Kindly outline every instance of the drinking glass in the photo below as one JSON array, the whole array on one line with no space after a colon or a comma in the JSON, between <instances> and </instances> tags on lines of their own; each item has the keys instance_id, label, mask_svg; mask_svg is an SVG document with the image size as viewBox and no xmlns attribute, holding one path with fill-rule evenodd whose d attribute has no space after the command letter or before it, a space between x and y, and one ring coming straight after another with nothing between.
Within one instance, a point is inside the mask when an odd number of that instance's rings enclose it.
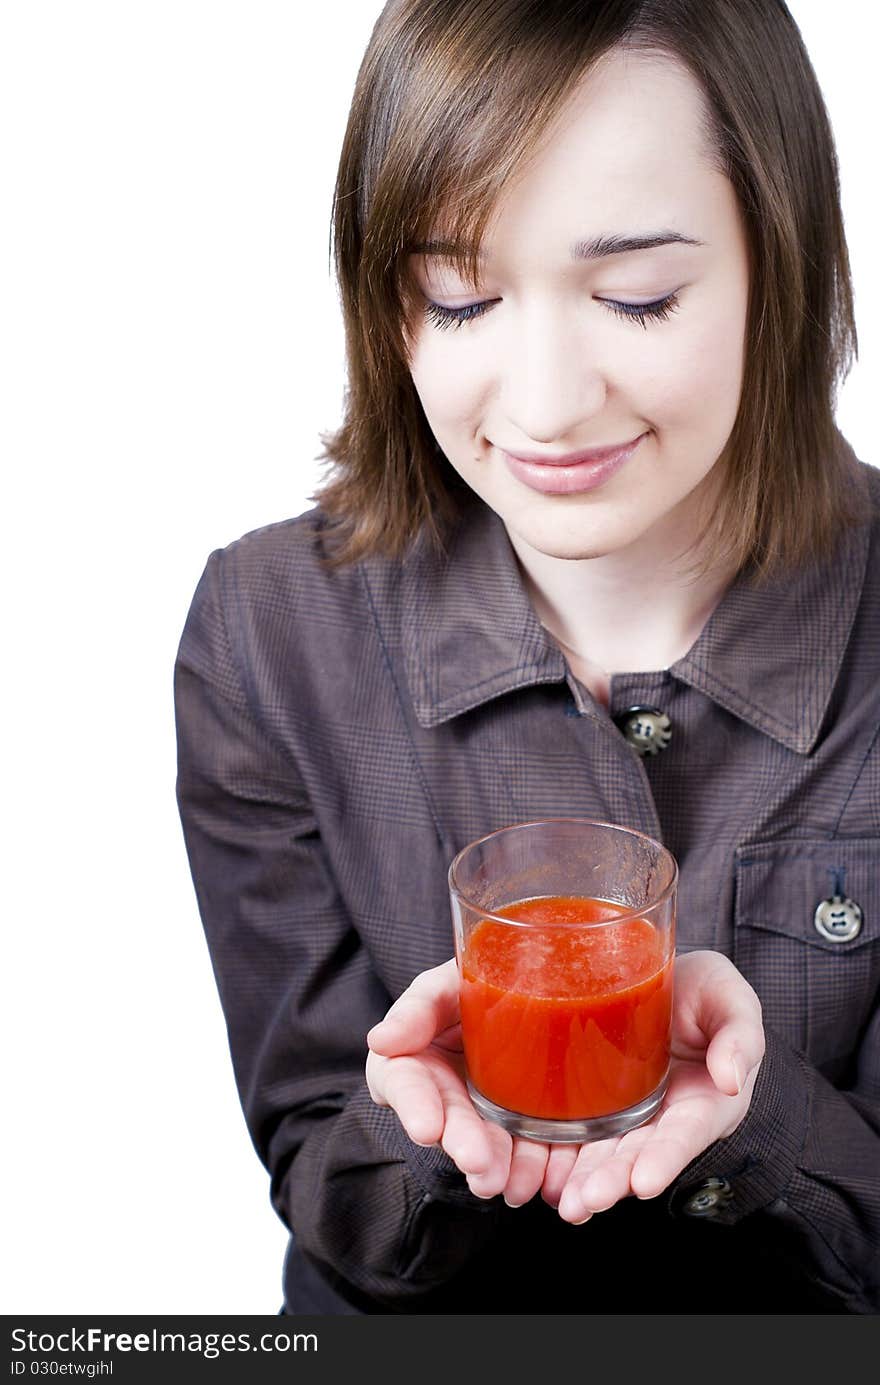
<instances>
[{"instance_id":1,"label":"drinking glass","mask_svg":"<svg viewBox=\"0 0 880 1385\"><path fill-rule=\"evenodd\" d=\"M470 1096L479 1113L524 1138L557 1143L580 1143L618 1135L647 1121L661 1104L669 1075L678 864L659 841L620 825L583 819L559 818L508 826L467 845L450 864L449 884L460 985L462 1038Z\"/></svg>"}]
</instances>

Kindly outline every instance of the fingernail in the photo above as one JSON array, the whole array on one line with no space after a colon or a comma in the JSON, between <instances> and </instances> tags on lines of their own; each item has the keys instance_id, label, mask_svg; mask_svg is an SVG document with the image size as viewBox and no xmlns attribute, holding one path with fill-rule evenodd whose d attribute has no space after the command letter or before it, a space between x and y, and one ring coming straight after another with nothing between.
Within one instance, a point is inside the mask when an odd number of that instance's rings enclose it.
<instances>
[{"instance_id":1,"label":"fingernail","mask_svg":"<svg viewBox=\"0 0 880 1385\"><path fill-rule=\"evenodd\" d=\"M746 1077L745 1066L742 1059L739 1055L734 1054L732 1061L737 1083L737 1093L740 1093L743 1089Z\"/></svg>"},{"instance_id":2,"label":"fingernail","mask_svg":"<svg viewBox=\"0 0 880 1385\"><path fill-rule=\"evenodd\" d=\"M518 1208L525 1204L518 1202L512 1201L505 1195L504 1201L507 1206L511 1208Z\"/></svg>"}]
</instances>

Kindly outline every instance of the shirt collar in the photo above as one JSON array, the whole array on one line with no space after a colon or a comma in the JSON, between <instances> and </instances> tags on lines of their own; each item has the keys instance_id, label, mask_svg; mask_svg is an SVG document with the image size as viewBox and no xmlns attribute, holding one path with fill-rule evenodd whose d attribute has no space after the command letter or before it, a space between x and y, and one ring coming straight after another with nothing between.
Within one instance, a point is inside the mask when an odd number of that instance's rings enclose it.
<instances>
[{"instance_id":1,"label":"shirt collar","mask_svg":"<svg viewBox=\"0 0 880 1385\"><path fill-rule=\"evenodd\" d=\"M417 718L422 726L431 728L496 697L525 686L565 680L566 668L563 656L541 626L528 599L514 552L500 518L481 502L469 502L442 555L425 540L420 540L407 558L403 572L403 606L406 674Z\"/></svg>"},{"instance_id":2,"label":"shirt collar","mask_svg":"<svg viewBox=\"0 0 880 1385\"><path fill-rule=\"evenodd\" d=\"M670 668L672 674L704 693L733 714L797 753L808 754L816 743L841 666L863 589L870 541L870 526L864 523L850 530L828 559L759 587L743 576L728 590L690 651Z\"/></svg>"},{"instance_id":3,"label":"shirt collar","mask_svg":"<svg viewBox=\"0 0 880 1385\"><path fill-rule=\"evenodd\" d=\"M690 652L670 667L670 672L752 726L796 752L806 755L816 742L840 668L863 587L870 535L867 523L851 531L827 560L760 587L741 576L727 591ZM432 728L492 699L525 686L566 680L564 657L539 622L527 596L517 560L500 518L480 501L468 505L443 554L423 542L416 544L404 566L405 668L415 711L421 726Z\"/></svg>"}]
</instances>

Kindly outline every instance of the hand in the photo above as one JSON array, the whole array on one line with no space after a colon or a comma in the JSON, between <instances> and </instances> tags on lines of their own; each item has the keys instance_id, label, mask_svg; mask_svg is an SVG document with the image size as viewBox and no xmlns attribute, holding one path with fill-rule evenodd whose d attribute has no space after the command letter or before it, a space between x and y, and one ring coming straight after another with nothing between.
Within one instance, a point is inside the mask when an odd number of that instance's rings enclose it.
<instances>
[{"instance_id":1,"label":"hand","mask_svg":"<svg viewBox=\"0 0 880 1385\"><path fill-rule=\"evenodd\" d=\"M582 1145L547 1145L517 1138L478 1115L465 1087L458 1004L458 976L454 960L419 975L368 1035L367 1082L374 1102L393 1107L411 1139L419 1145L439 1144L466 1176L471 1192L483 1198L503 1193L509 1205L523 1205L539 1190L566 1221L580 1223L631 1193L643 1198L659 1195L691 1160L716 1140L732 1133L747 1111L764 1048L760 1003L751 987L728 959L715 952L696 952L676 958L672 1058L669 1086L660 1110L650 1122L619 1138Z\"/></svg>"},{"instance_id":2,"label":"hand","mask_svg":"<svg viewBox=\"0 0 880 1385\"><path fill-rule=\"evenodd\" d=\"M558 1210L564 1220L578 1224L631 1194L643 1199L660 1195L692 1160L717 1140L732 1134L747 1113L764 1050L764 1036L759 998L731 962L718 952L688 953L676 959L671 1069L668 1089L658 1113L647 1123L621 1137L579 1146L554 1146L541 1192Z\"/></svg>"},{"instance_id":3,"label":"hand","mask_svg":"<svg viewBox=\"0 0 880 1385\"><path fill-rule=\"evenodd\" d=\"M459 979L454 959L419 975L391 1007L383 1020L368 1032L367 1083L373 1100L379 1105L393 1107L412 1142L424 1146L440 1145L466 1177L469 1187L476 1196L488 1199L502 1192L510 1205L520 1205L531 1199L542 1185L550 1151L547 1145L512 1137L504 1128L483 1119L475 1109L466 1088L459 1018Z\"/></svg>"}]
</instances>

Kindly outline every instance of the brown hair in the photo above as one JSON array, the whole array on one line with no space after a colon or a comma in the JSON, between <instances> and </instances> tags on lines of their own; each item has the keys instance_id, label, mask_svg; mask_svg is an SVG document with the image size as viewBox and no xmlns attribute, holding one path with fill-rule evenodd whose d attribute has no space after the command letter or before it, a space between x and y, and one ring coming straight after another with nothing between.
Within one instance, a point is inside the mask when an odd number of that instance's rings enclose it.
<instances>
[{"instance_id":1,"label":"brown hair","mask_svg":"<svg viewBox=\"0 0 880 1385\"><path fill-rule=\"evenodd\" d=\"M466 489L433 439L409 374L406 329L418 297L408 265L412 247L428 239L442 214L444 236L473 248L455 257L460 270L476 283L478 246L504 186L534 150L586 72L603 54L620 45L668 54L685 64L705 93L710 148L737 195L749 243L751 272L745 367L739 411L725 451L722 493L705 536L707 549L764 574L825 552L840 525L853 517L856 470L833 419L837 388L857 350L852 288L840 203L836 152L823 98L797 27L782 0L389 0L377 22L360 68L341 154L335 197L333 244L345 324L348 380L343 424L321 441L334 470L314 495L330 518L335 562L379 552L400 556L421 529L441 543L445 525L457 512Z\"/></svg>"}]
</instances>

